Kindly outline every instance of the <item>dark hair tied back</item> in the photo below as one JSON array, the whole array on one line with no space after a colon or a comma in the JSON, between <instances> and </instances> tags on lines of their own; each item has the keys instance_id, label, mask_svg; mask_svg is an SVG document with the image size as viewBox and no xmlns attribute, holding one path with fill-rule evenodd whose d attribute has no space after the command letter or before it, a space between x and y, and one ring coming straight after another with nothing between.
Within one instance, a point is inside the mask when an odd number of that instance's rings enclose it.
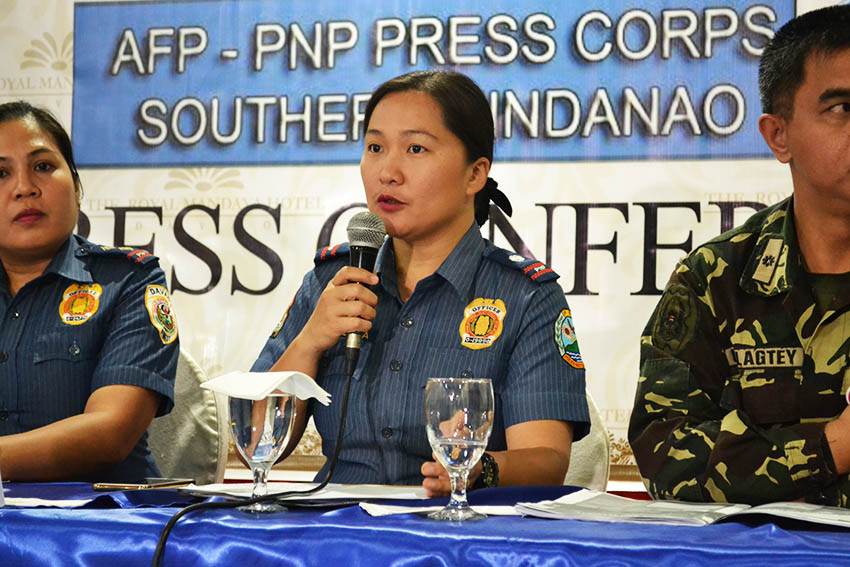
<instances>
[{"instance_id":1,"label":"dark hair tied back","mask_svg":"<svg viewBox=\"0 0 850 567\"><path fill-rule=\"evenodd\" d=\"M481 226L488 220L491 201L510 217L512 214L512 207L510 202L506 195L498 188L498 184L493 178L488 177L484 187L475 196L474 206L476 223Z\"/></svg>"}]
</instances>

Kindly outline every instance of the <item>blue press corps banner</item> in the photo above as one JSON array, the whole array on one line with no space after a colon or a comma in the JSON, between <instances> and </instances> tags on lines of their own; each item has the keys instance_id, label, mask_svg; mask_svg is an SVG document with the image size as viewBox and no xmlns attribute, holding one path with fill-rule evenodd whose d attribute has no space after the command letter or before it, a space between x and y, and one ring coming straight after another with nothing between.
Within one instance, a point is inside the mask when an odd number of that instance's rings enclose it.
<instances>
[{"instance_id":1,"label":"blue press corps banner","mask_svg":"<svg viewBox=\"0 0 850 567\"><path fill-rule=\"evenodd\" d=\"M246 165L355 163L362 152L362 115L370 92L384 80L415 69L447 68L473 76L490 100L497 127L497 161L549 161L738 158L770 156L756 128L760 110L757 85L758 55L780 24L794 16L794 1L766 4L728 0L724 2L646 1L639 7L620 1L575 2L494 0L485 4L470 1L362 3L350 0L276 1L246 0L207 0L172 3L155 2L76 4L75 13L73 140L80 167L135 167L181 165Z\"/></svg>"}]
</instances>

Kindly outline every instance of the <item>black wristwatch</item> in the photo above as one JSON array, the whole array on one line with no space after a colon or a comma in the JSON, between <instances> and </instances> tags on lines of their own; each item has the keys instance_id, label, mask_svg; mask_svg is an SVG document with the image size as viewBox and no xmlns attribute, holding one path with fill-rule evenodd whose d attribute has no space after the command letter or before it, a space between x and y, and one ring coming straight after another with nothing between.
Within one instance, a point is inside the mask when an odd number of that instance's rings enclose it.
<instances>
[{"instance_id":1,"label":"black wristwatch","mask_svg":"<svg viewBox=\"0 0 850 567\"><path fill-rule=\"evenodd\" d=\"M486 452L481 456L482 471L476 483L475 482L477 488L486 487L496 487L499 483L499 468L497 463L493 456Z\"/></svg>"}]
</instances>

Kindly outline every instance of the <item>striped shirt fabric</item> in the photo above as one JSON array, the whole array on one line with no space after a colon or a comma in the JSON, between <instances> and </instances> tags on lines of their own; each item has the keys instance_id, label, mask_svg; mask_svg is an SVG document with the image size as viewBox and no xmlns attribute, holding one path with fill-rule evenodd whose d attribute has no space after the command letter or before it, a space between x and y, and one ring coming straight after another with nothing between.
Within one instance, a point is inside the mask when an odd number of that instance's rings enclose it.
<instances>
[{"instance_id":1,"label":"striped shirt fabric","mask_svg":"<svg viewBox=\"0 0 850 567\"><path fill-rule=\"evenodd\" d=\"M146 293L165 290L165 277L155 258L142 251L130 251L100 247L78 236L71 236L42 275L26 284L13 298L10 294L5 270L0 269L0 436L29 431L83 412L90 394L100 387L118 384L139 386L161 394L160 415L168 413L173 405L174 380L179 348L175 328L162 330L156 327L148 308L156 299L146 301ZM158 473L144 435L123 463L95 472L89 480L96 481L136 482Z\"/></svg>"}]
</instances>

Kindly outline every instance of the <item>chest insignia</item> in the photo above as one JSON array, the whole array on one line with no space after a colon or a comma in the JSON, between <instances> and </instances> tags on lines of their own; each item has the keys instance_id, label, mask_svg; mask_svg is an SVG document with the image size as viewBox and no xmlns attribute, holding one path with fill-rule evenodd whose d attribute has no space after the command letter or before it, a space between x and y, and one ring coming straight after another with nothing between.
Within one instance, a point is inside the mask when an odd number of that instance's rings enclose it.
<instances>
[{"instance_id":1,"label":"chest insignia","mask_svg":"<svg viewBox=\"0 0 850 567\"><path fill-rule=\"evenodd\" d=\"M145 292L145 305L149 314L151 322L157 331L163 344L168 344L174 341L177 337L177 330L176 321L172 312L169 294L165 287L158 285L148 285Z\"/></svg>"},{"instance_id":2,"label":"chest insignia","mask_svg":"<svg viewBox=\"0 0 850 567\"><path fill-rule=\"evenodd\" d=\"M554 336L561 358L571 366L578 369L582 369L585 367L579 349L575 330L570 309L563 309L555 321Z\"/></svg>"},{"instance_id":3,"label":"chest insignia","mask_svg":"<svg viewBox=\"0 0 850 567\"><path fill-rule=\"evenodd\" d=\"M752 278L757 281L766 284L771 281L778 264L777 260L781 254L784 241L781 239L771 238L765 247L756 269L753 274Z\"/></svg>"},{"instance_id":4,"label":"chest insignia","mask_svg":"<svg viewBox=\"0 0 850 567\"><path fill-rule=\"evenodd\" d=\"M88 320L97 312L99 305L99 299L102 293L102 288L98 283L91 284L73 284L69 286L64 290L62 300L59 307L59 313L60 317L65 324L72 325L79 325L84 323Z\"/></svg>"},{"instance_id":5,"label":"chest insignia","mask_svg":"<svg viewBox=\"0 0 850 567\"><path fill-rule=\"evenodd\" d=\"M506 315L506 308L504 302L500 299L494 299L476 298L465 307L463 318L459 330L462 345L473 350L488 348L496 341L502 332L504 319Z\"/></svg>"}]
</instances>

